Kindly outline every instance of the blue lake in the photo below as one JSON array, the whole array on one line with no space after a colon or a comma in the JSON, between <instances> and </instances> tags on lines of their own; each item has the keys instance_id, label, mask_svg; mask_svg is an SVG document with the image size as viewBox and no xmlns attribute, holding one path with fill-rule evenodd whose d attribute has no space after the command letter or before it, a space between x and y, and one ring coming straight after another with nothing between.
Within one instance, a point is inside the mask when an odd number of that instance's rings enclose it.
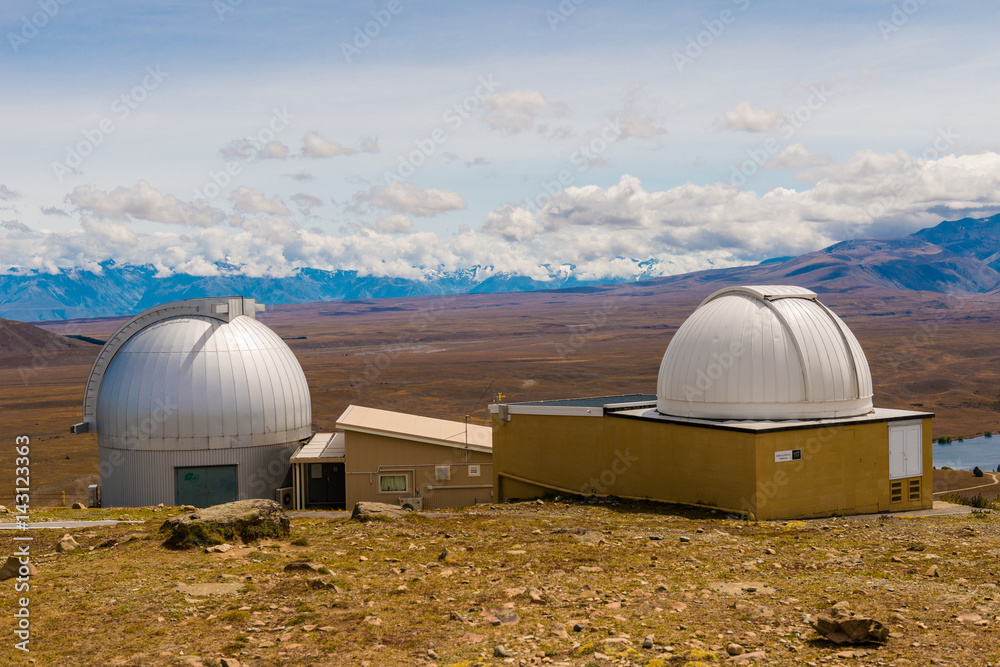
<instances>
[{"instance_id":1,"label":"blue lake","mask_svg":"<svg viewBox=\"0 0 1000 667\"><path fill-rule=\"evenodd\" d=\"M948 467L955 469L970 470L977 466L984 471L996 471L1000 463L1000 433L991 437L982 436L961 441L954 441L950 444L933 443L933 464L935 468Z\"/></svg>"}]
</instances>

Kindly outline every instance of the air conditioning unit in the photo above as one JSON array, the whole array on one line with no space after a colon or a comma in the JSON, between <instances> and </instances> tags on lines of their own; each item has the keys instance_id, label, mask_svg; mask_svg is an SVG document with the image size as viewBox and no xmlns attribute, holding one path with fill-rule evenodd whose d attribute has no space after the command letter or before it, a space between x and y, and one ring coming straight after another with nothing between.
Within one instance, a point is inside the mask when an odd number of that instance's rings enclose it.
<instances>
[{"instance_id":1,"label":"air conditioning unit","mask_svg":"<svg viewBox=\"0 0 1000 667\"><path fill-rule=\"evenodd\" d=\"M88 507L95 508L101 507L100 490L100 485L93 484L88 486Z\"/></svg>"},{"instance_id":2,"label":"air conditioning unit","mask_svg":"<svg viewBox=\"0 0 1000 667\"><path fill-rule=\"evenodd\" d=\"M275 500L286 510L290 510L294 509L294 487L285 487L283 488L279 488L275 490Z\"/></svg>"},{"instance_id":3,"label":"air conditioning unit","mask_svg":"<svg viewBox=\"0 0 1000 667\"><path fill-rule=\"evenodd\" d=\"M399 501L400 507L406 510L423 510L423 497L412 497L410 498L400 498Z\"/></svg>"}]
</instances>

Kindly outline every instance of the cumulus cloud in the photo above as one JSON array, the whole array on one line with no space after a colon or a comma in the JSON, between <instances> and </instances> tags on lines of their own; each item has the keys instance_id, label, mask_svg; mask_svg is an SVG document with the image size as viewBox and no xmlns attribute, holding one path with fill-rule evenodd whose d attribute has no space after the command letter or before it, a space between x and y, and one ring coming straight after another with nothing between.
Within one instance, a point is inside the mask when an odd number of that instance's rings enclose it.
<instances>
[{"instance_id":1,"label":"cumulus cloud","mask_svg":"<svg viewBox=\"0 0 1000 667\"><path fill-rule=\"evenodd\" d=\"M0 222L0 227L13 231L25 232L29 232L32 230L29 227L17 220L5 220Z\"/></svg>"},{"instance_id":2,"label":"cumulus cloud","mask_svg":"<svg viewBox=\"0 0 1000 667\"><path fill-rule=\"evenodd\" d=\"M381 151L377 138L370 137L366 137L361 140L360 150L365 153L378 153Z\"/></svg>"},{"instance_id":3,"label":"cumulus cloud","mask_svg":"<svg viewBox=\"0 0 1000 667\"><path fill-rule=\"evenodd\" d=\"M138 244L138 236L130 229L123 224L109 221L100 221L86 216L81 223L81 228L88 234L101 238L111 245L116 245L134 247Z\"/></svg>"},{"instance_id":4,"label":"cumulus cloud","mask_svg":"<svg viewBox=\"0 0 1000 667\"><path fill-rule=\"evenodd\" d=\"M295 202L301 212L305 215L310 215L313 208L323 206L323 202L317 197L303 193L297 193L291 197L291 201Z\"/></svg>"},{"instance_id":5,"label":"cumulus cloud","mask_svg":"<svg viewBox=\"0 0 1000 667\"><path fill-rule=\"evenodd\" d=\"M406 215L413 215L421 217L431 217L441 213L453 210L465 210L466 202L459 193L447 190L432 188L421 189L413 183L403 183L395 181L385 187L372 189L369 193L362 193L361 199L369 202L378 208Z\"/></svg>"},{"instance_id":6,"label":"cumulus cloud","mask_svg":"<svg viewBox=\"0 0 1000 667\"><path fill-rule=\"evenodd\" d=\"M241 186L232 192L229 197L237 210L249 213L262 213L274 215L289 215L290 211L281 199L277 195L269 199L264 195L256 190Z\"/></svg>"},{"instance_id":7,"label":"cumulus cloud","mask_svg":"<svg viewBox=\"0 0 1000 667\"><path fill-rule=\"evenodd\" d=\"M263 145L249 139L237 139L220 149L220 154L228 160L277 159L285 159L289 156L290 150L286 144L276 140L272 140Z\"/></svg>"},{"instance_id":8,"label":"cumulus cloud","mask_svg":"<svg viewBox=\"0 0 1000 667\"><path fill-rule=\"evenodd\" d=\"M310 131L303 138L302 154L307 157L314 158L324 158L342 155L350 155L355 153L354 150L343 146L337 143L326 139L314 131Z\"/></svg>"},{"instance_id":9,"label":"cumulus cloud","mask_svg":"<svg viewBox=\"0 0 1000 667\"><path fill-rule=\"evenodd\" d=\"M48 207L40 206L39 209L42 213L46 215L57 216L69 217L69 213L64 210L57 207Z\"/></svg>"},{"instance_id":10,"label":"cumulus cloud","mask_svg":"<svg viewBox=\"0 0 1000 667\"><path fill-rule=\"evenodd\" d=\"M412 219L408 216L400 214L394 214L381 217L375 222L375 228L380 232L387 234L409 234L412 230L413 224Z\"/></svg>"},{"instance_id":11,"label":"cumulus cloud","mask_svg":"<svg viewBox=\"0 0 1000 667\"><path fill-rule=\"evenodd\" d=\"M289 174L284 175L296 181L302 182L315 179L315 177L312 173L304 170L295 173Z\"/></svg>"},{"instance_id":12,"label":"cumulus cloud","mask_svg":"<svg viewBox=\"0 0 1000 667\"><path fill-rule=\"evenodd\" d=\"M20 197L20 193L10 188L4 184L0 184L0 201L11 201L16 199Z\"/></svg>"},{"instance_id":13,"label":"cumulus cloud","mask_svg":"<svg viewBox=\"0 0 1000 667\"><path fill-rule=\"evenodd\" d=\"M780 169L784 168L797 169L830 165L833 161L832 156L809 152L801 142L795 142L785 147L779 154L764 165L765 169Z\"/></svg>"},{"instance_id":14,"label":"cumulus cloud","mask_svg":"<svg viewBox=\"0 0 1000 667\"><path fill-rule=\"evenodd\" d=\"M534 127L537 119L550 109L550 105L542 94L538 90L524 89L519 89L501 93L494 93L482 99L480 105L484 111L483 122L490 127L502 131L507 134L515 134ZM556 107L556 114L564 113L564 107Z\"/></svg>"},{"instance_id":15,"label":"cumulus cloud","mask_svg":"<svg viewBox=\"0 0 1000 667\"><path fill-rule=\"evenodd\" d=\"M127 225L129 206L114 208L120 219L83 214L80 226L68 232L35 231L13 220L0 225L0 268L20 267L50 272L74 266L99 270L101 260L154 265L161 274L215 275L233 265L244 275L288 276L303 267L355 270L367 275L419 278L441 271L480 266L484 277L500 270L539 279L570 273L580 279L631 278L750 263L768 257L809 252L848 238L894 236L963 216L983 217L1000 211L1000 154L995 152L931 157L863 151L843 162L809 169L815 184L798 189L776 188L762 195L722 183L688 184L660 191L646 189L637 178L625 174L615 185L570 187L554 194L547 205L535 211L508 204L486 215L478 229L462 229L456 234L414 230L410 213L392 208L411 208L425 214L451 209L429 190L401 184L372 193L388 212L369 224L358 224L340 234L328 234L317 228L307 229L288 217L244 212L230 217L230 225L134 232Z\"/></svg>"},{"instance_id":16,"label":"cumulus cloud","mask_svg":"<svg viewBox=\"0 0 1000 667\"><path fill-rule=\"evenodd\" d=\"M733 108L725 112L722 128L758 133L774 130L781 121L783 117L781 110L768 111L760 107L756 107L748 101L742 101Z\"/></svg>"},{"instance_id":17,"label":"cumulus cloud","mask_svg":"<svg viewBox=\"0 0 1000 667\"><path fill-rule=\"evenodd\" d=\"M206 227L222 220L224 216L222 212L203 203L193 204L186 203L174 196L162 193L144 180L140 180L134 187L119 187L109 192L95 190L88 186L78 186L68 195L67 199L82 210L91 212L102 218L123 221L129 218L158 222Z\"/></svg>"}]
</instances>

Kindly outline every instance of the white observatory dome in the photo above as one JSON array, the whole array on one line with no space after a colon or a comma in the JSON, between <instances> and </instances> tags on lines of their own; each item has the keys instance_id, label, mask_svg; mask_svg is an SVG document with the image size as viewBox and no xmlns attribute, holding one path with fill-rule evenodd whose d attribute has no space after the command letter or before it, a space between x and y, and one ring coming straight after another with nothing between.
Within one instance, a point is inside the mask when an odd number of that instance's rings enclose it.
<instances>
[{"instance_id":1,"label":"white observatory dome","mask_svg":"<svg viewBox=\"0 0 1000 667\"><path fill-rule=\"evenodd\" d=\"M291 442L310 435L311 413L310 396L303 370L289 348L272 330L255 319L241 314L228 323L204 316L173 317L148 326L129 338L110 361L104 374L97 399L96 425L103 443L112 447L161 450L240 447Z\"/></svg>"},{"instance_id":2,"label":"white observatory dome","mask_svg":"<svg viewBox=\"0 0 1000 667\"><path fill-rule=\"evenodd\" d=\"M289 474L289 457L300 442L312 435L310 393L304 373L295 356L277 334L255 318L265 306L241 297L214 297L174 302L151 308L130 319L111 336L94 362L84 391L83 421L72 428L75 433L97 432L100 458L101 500L104 506L145 506L160 503L205 506L237 499L271 498Z\"/></svg>"},{"instance_id":3,"label":"white observatory dome","mask_svg":"<svg viewBox=\"0 0 1000 667\"><path fill-rule=\"evenodd\" d=\"M861 415L872 411L872 384L869 366L860 345L850 329L809 290L788 286L752 286L721 289L705 299L677 331L664 354L658 377L657 410L662 414L705 419L750 420L819 419Z\"/></svg>"}]
</instances>

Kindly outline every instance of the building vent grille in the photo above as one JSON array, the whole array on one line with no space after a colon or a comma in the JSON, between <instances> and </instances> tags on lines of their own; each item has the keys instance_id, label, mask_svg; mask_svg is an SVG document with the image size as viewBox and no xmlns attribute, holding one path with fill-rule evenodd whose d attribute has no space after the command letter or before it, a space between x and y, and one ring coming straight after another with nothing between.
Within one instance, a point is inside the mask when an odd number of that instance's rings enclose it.
<instances>
[{"instance_id":1,"label":"building vent grille","mask_svg":"<svg viewBox=\"0 0 1000 667\"><path fill-rule=\"evenodd\" d=\"M890 503L897 503L902 502L902 497L903 493L902 488L902 480L895 481L891 481L890 486Z\"/></svg>"},{"instance_id":2,"label":"building vent grille","mask_svg":"<svg viewBox=\"0 0 1000 667\"><path fill-rule=\"evenodd\" d=\"M921 498L921 482L920 478L909 479L909 501L919 501Z\"/></svg>"}]
</instances>

